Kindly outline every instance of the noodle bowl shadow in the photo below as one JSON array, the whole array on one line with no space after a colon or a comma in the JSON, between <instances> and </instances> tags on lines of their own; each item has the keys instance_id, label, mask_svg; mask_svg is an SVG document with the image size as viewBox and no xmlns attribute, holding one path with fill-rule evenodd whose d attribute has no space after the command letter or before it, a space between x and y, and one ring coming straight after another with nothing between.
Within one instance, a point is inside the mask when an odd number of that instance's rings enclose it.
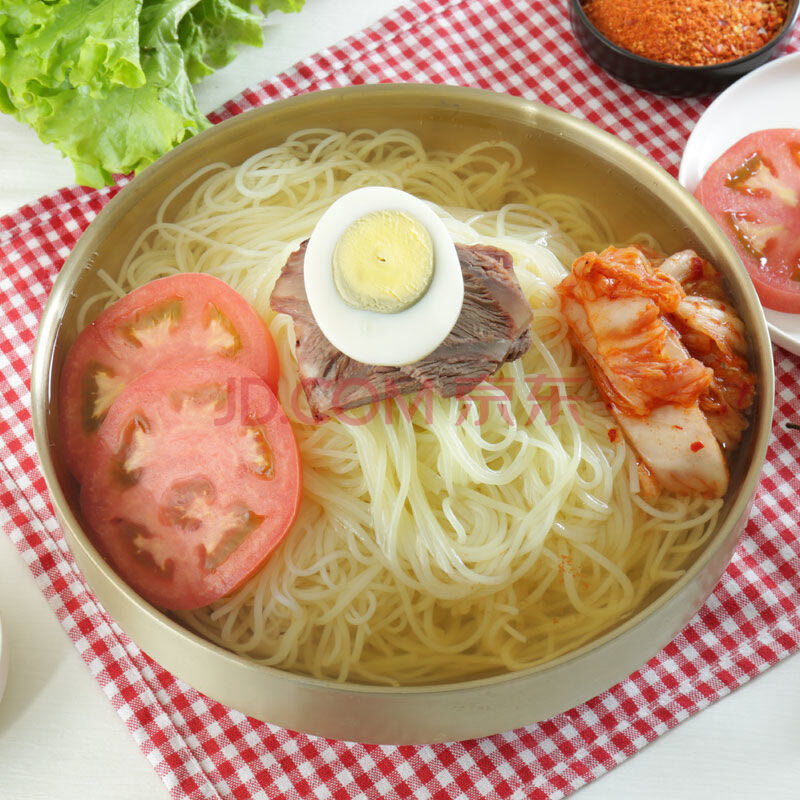
<instances>
[{"instance_id":1,"label":"noodle bowl shadow","mask_svg":"<svg viewBox=\"0 0 800 800\"><path fill-rule=\"evenodd\" d=\"M339 739L398 744L456 740L487 735L542 720L579 703L618 682L653 656L698 610L723 573L746 523L766 451L771 424L774 382L771 349L763 314L750 280L730 244L703 208L656 164L612 136L587 123L533 102L471 89L400 84L354 87L310 94L278 102L231 119L190 140L149 167L109 202L80 239L56 280L40 325L32 371L32 410L36 444L54 508L74 557L95 594L124 631L149 655L197 689L252 716L293 729ZM313 126L342 129L403 127L419 135L426 147L456 149L484 140L505 139L515 144L537 168L538 183L546 189L574 194L598 206L622 240L643 229L653 233L669 252L691 246L722 270L729 292L747 328L759 390L750 427L731 465L731 482L715 532L678 581L648 598L632 617L582 647L547 663L518 672L456 683L390 688L321 680L257 664L210 643L142 600L107 565L83 531L76 485L64 466L56 403L60 373L82 302L100 288L99 264L114 278L140 232L152 222L163 199L195 171L217 160L237 164L297 130Z\"/></svg>"}]
</instances>

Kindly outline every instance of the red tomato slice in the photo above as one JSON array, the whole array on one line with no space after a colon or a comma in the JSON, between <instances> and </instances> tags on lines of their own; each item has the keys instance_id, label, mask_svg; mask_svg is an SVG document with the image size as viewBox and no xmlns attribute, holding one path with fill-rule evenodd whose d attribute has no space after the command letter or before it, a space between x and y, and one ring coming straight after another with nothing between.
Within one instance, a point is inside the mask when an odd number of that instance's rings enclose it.
<instances>
[{"instance_id":1,"label":"red tomato slice","mask_svg":"<svg viewBox=\"0 0 800 800\"><path fill-rule=\"evenodd\" d=\"M731 241L746 266L764 306L780 311L800 313L800 129L770 129L748 135L731 147L710 166L694 194L712 215Z\"/></svg>"},{"instance_id":2,"label":"red tomato slice","mask_svg":"<svg viewBox=\"0 0 800 800\"><path fill-rule=\"evenodd\" d=\"M60 414L67 463L73 474L81 481L92 441L112 402L127 384L141 374L165 364L222 357L252 369L273 388L277 387L279 365L276 347L265 324L251 306L223 281L205 274L186 273L155 280L133 291L102 312L97 319L83 330L68 353L62 374L60 390Z\"/></svg>"},{"instance_id":3,"label":"red tomato slice","mask_svg":"<svg viewBox=\"0 0 800 800\"><path fill-rule=\"evenodd\" d=\"M134 379L118 396L95 437L80 496L81 508L93 541L119 575L149 602L166 609L189 609L203 606L232 591L256 571L287 533L298 511L301 481L300 459L291 426L272 391L255 372L227 361L217 360L165 366Z\"/></svg>"}]
</instances>

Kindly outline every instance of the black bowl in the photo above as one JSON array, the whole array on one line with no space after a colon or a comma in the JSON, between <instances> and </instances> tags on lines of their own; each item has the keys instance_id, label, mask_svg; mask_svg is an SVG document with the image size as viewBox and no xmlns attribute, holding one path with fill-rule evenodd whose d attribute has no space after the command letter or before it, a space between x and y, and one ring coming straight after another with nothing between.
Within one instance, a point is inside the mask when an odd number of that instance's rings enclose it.
<instances>
[{"instance_id":1,"label":"black bowl","mask_svg":"<svg viewBox=\"0 0 800 800\"><path fill-rule=\"evenodd\" d=\"M800 10L800 0L793 0L789 5L786 21L776 34L767 44L747 55L735 60L707 66L680 66L657 61L639 56L617 45L598 31L585 14L582 0L570 0L570 19L573 30L579 42L588 55L600 66L617 79L636 87L658 94L673 96L690 96L717 92L755 68L784 51L788 43L790 33Z\"/></svg>"}]
</instances>

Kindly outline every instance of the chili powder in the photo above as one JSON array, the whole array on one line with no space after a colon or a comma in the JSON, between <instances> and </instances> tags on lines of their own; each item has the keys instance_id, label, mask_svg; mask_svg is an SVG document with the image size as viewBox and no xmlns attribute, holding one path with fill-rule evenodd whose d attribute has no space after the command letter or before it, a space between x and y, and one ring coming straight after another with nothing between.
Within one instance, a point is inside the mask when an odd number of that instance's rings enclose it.
<instances>
[{"instance_id":1,"label":"chili powder","mask_svg":"<svg viewBox=\"0 0 800 800\"><path fill-rule=\"evenodd\" d=\"M757 50L773 38L787 18L789 0L646 0L587 0L583 6L587 17L602 34L619 46L637 55L661 62L687 66L707 66L737 59Z\"/></svg>"}]
</instances>

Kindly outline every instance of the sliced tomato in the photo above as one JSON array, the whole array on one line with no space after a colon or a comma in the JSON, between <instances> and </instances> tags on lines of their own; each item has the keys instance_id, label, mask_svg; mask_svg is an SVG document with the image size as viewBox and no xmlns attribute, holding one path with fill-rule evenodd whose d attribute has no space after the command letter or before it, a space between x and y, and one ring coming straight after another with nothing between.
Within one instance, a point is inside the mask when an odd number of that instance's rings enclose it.
<instances>
[{"instance_id":1,"label":"sliced tomato","mask_svg":"<svg viewBox=\"0 0 800 800\"><path fill-rule=\"evenodd\" d=\"M252 371L228 361L216 360L166 366L144 374L130 383L115 400L95 438L80 495L81 508L93 541L119 575L149 602L166 609L195 609L231 592L257 570L289 530L298 510L301 482L300 458L291 426L271 389Z\"/></svg>"},{"instance_id":2,"label":"sliced tomato","mask_svg":"<svg viewBox=\"0 0 800 800\"><path fill-rule=\"evenodd\" d=\"M770 129L751 134L740 140L715 161L704 176L695 192L696 197L712 215L731 241L748 270L762 303L770 309L800 314L800 129Z\"/></svg>"},{"instance_id":3,"label":"sliced tomato","mask_svg":"<svg viewBox=\"0 0 800 800\"><path fill-rule=\"evenodd\" d=\"M62 432L68 466L78 480L82 479L91 442L116 396L136 377L163 364L219 357L244 365L262 377L274 390L277 386L279 365L275 344L265 324L251 306L223 281L205 274L187 273L155 280L144 285L117 301L81 332L67 356L62 374L59 399Z\"/></svg>"}]
</instances>

